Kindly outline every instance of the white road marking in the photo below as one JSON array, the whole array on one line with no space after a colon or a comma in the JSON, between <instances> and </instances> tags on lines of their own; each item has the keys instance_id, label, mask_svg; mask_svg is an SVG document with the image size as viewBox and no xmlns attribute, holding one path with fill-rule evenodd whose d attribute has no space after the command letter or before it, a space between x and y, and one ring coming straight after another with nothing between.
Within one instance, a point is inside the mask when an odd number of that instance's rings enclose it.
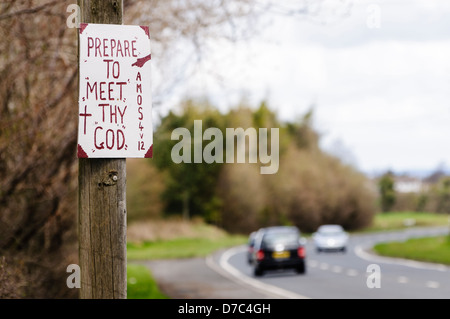
<instances>
[{"instance_id":1,"label":"white road marking","mask_svg":"<svg viewBox=\"0 0 450 319\"><path fill-rule=\"evenodd\" d=\"M313 268L317 267L318 263L319 262L315 260L311 260L308 262L308 266L313 267Z\"/></svg>"},{"instance_id":2,"label":"white road marking","mask_svg":"<svg viewBox=\"0 0 450 319\"><path fill-rule=\"evenodd\" d=\"M229 249L221 255L218 266L211 255L206 258L206 264L212 269L216 271L239 284L252 287L260 292L270 296L278 298L293 299L309 299L311 298L283 289L273 285L267 284L255 279L249 277L244 274L234 267L228 262L229 258L235 254L247 249L244 247L240 246Z\"/></svg>"},{"instance_id":3,"label":"white road marking","mask_svg":"<svg viewBox=\"0 0 450 319\"><path fill-rule=\"evenodd\" d=\"M331 270L333 271L331 272L340 273L341 273L343 269L341 268L343 267L337 266L333 266Z\"/></svg>"},{"instance_id":4,"label":"white road marking","mask_svg":"<svg viewBox=\"0 0 450 319\"><path fill-rule=\"evenodd\" d=\"M439 282L432 281L428 281L426 284L427 287L430 288L435 288L435 289L440 287L440 286Z\"/></svg>"},{"instance_id":5,"label":"white road marking","mask_svg":"<svg viewBox=\"0 0 450 319\"><path fill-rule=\"evenodd\" d=\"M359 273L355 270L353 269L348 269L346 273L348 276L357 276L358 274Z\"/></svg>"},{"instance_id":6,"label":"white road marking","mask_svg":"<svg viewBox=\"0 0 450 319\"><path fill-rule=\"evenodd\" d=\"M329 267L330 266L326 263L321 263L319 267L320 267L321 270L327 270Z\"/></svg>"},{"instance_id":7,"label":"white road marking","mask_svg":"<svg viewBox=\"0 0 450 319\"><path fill-rule=\"evenodd\" d=\"M407 277L403 276L399 276L397 279L398 284L399 283L401 283L405 284L409 282L409 279Z\"/></svg>"}]
</instances>

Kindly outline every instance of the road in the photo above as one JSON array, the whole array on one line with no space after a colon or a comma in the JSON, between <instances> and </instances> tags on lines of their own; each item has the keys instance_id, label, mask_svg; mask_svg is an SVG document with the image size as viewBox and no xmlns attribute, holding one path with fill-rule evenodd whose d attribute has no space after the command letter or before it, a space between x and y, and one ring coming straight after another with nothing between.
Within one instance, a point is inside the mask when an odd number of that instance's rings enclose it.
<instances>
[{"instance_id":1,"label":"road","mask_svg":"<svg viewBox=\"0 0 450 319\"><path fill-rule=\"evenodd\" d=\"M205 259L174 262L164 261L147 263L159 281L164 282L166 287L186 287L186 281L194 294L187 295L179 294L172 297L177 298L289 298L338 299L450 299L450 267L441 265L381 257L371 253L370 249L376 242L402 240L413 237L425 237L448 233L448 228L416 228L386 233L351 235L347 253L317 253L309 240L307 244L307 273L303 275L288 271L267 272L263 277L254 278L252 268L246 261L246 246L236 247L214 254ZM368 288L368 283L375 283L372 267L374 264L380 268L379 287ZM179 263L192 263L190 268Z\"/></svg>"}]
</instances>

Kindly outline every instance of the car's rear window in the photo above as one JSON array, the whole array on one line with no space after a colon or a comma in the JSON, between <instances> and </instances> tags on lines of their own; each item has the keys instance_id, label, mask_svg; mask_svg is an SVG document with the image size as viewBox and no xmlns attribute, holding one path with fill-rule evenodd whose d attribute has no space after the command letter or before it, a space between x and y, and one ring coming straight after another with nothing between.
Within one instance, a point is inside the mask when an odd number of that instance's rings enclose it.
<instances>
[{"instance_id":1,"label":"car's rear window","mask_svg":"<svg viewBox=\"0 0 450 319\"><path fill-rule=\"evenodd\" d=\"M320 235L325 236L335 236L343 234L344 232L342 228L338 226L321 226L323 227L319 227L318 232Z\"/></svg>"},{"instance_id":2,"label":"car's rear window","mask_svg":"<svg viewBox=\"0 0 450 319\"><path fill-rule=\"evenodd\" d=\"M299 243L299 237L297 233L293 232L282 232L280 233L273 233L265 234L262 241L264 245L271 246L279 244L288 245L294 245Z\"/></svg>"}]
</instances>

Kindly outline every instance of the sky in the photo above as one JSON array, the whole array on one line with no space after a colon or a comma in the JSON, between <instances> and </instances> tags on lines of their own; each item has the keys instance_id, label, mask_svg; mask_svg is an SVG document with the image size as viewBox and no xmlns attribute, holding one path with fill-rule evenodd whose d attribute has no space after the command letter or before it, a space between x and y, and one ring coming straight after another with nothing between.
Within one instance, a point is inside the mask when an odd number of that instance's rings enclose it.
<instances>
[{"instance_id":1,"label":"sky","mask_svg":"<svg viewBox=\"0 0 450 319\"><path fill-rule=\"evenodd\" d=\"M379 0L373 1L325 0L321 14L316 17L288 17L276 14L267 15L264 29L249 41L233 43L218 40L210 44L208 53L184 86L163 108L169 109L179 100L187 96L208 96L216 106L225 111L245 97L253 106L265 99L283 122L298 119L310 109L314 109L314 126L321 135L321 147L368 174L377 174L386 171L423 173L432 171L439 167L450 165L450 11L450 2L442 0ZM347 15L335 14L343 9L342 4L352 2Z\"/></svg>"}]
</instances>

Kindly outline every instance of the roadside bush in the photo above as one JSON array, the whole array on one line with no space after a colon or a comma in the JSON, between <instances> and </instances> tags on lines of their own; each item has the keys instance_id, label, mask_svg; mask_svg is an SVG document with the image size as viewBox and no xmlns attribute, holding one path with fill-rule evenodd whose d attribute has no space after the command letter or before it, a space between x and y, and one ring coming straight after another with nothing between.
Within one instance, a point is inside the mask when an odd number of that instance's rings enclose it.
<instances>
[{"instance_id":1,"label":"roadside bush","mask_svg":"<svg viewBox=\"0 0 450 319\"><path fill-rule=\"evenodd\" d=\"M223 167L218 182L218 196L220 197L222 205L221 216L219 225L230 232L239 233L249 233L261 226L261 214L266 205L266 191L263 183L263 179L259 172L259 166L248 164L228 164Z\"/></svg>"},{"instance_id":2,"label":"roadside bush","mask_svg":"<svg viewBox=\"0 0 450 319\"><path fill-rule=\"evenodd\" d=\"M344 165L337 159L322 153L312 153L292 148L281 162L279 175L276 183L277 187L273 187L275 194L273 200L275 209L279 215L286 215L288 219L303 231L314 232L320 224L339 224L349 230L358 229L369 225L375 213L375 196L369 188L365 177L350 167Z\"/></svg>"},{"instance_id":3,"label":"roadside bush","mask_svg":"<svg viewBox=\"0 0 450 319\"><path fill-rule=\"evenodd\" d=\"M325 153L318 146L319 136L311 127L312 112L308 112L299 123L278 124L280 128L280 144L284 145L280 153L279 171L272 175L261 175L258 170L260 164L226 164L222 170L219 181L219 196L222 201L222 225L226 230L234 232L249 232L263 226L276 225L296 225L304 232L314 232L319 225L328 223L339 224L350 231L370 225L376 210L376 193L371 187L367 178L353 168L342 163L339 159ZM241 123L244 129L252 125L250 111L241 108L228 116L232 119L236 117L240 120L231 120L232 124ZM270 119L270 123L262 123L260 116L258 126L270 128L276 121L274 116L265 116ZM254 113L268 112L264 104Z\"/></svg>"},{"instance_id":4,"label":"roadside bush","mask_svg":"<svg viewBox=\"0 0 450 319\"><path fill-rule=\"evenodd\" d=\"M161 218L163 214L163 203L161 199L161 195L165 188L163 174L153 165L152 160L142 159L127 159L127 221L130 222L137 220Z\"/></svg>"}]
</instances>

